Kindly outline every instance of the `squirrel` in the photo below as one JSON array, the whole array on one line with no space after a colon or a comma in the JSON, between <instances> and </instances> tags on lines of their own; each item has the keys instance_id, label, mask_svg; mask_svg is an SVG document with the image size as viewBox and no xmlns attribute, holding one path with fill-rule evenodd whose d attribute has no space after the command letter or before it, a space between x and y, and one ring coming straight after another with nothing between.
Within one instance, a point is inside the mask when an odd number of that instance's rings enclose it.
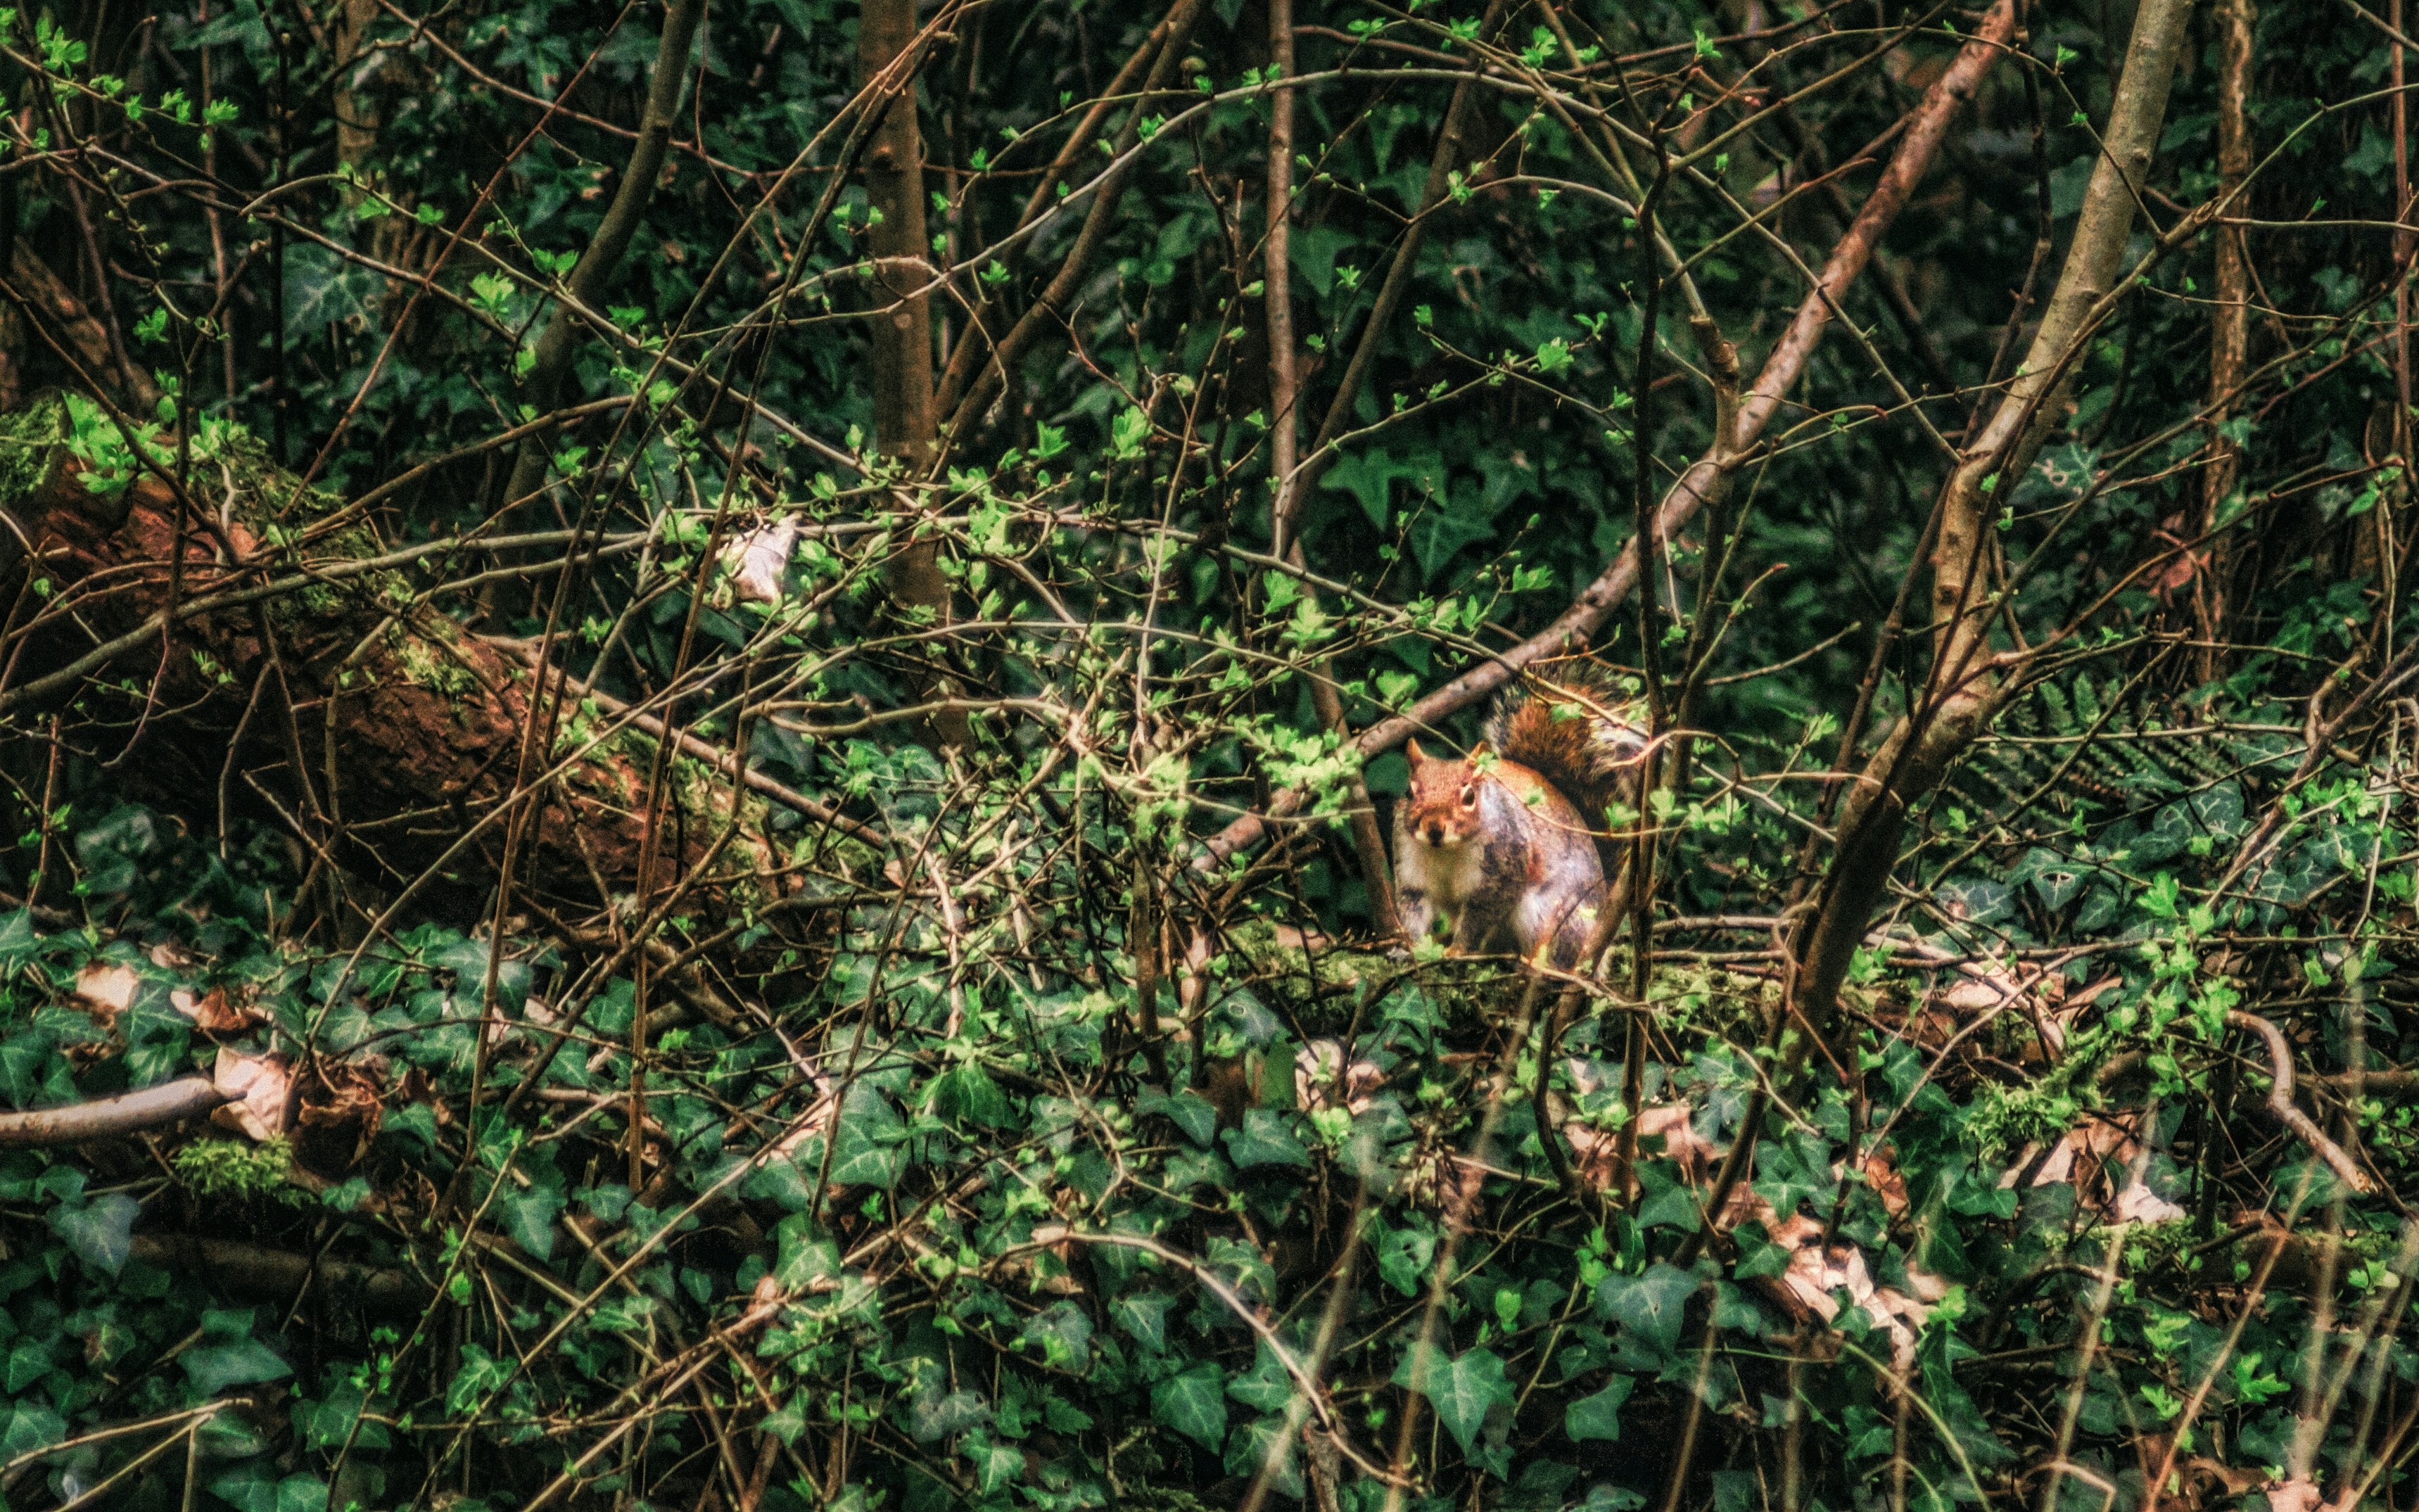
<instances>
[{"instance_id":1,"label":"squirrel","mask_svg":"<svg viewBox=\"0 0 2419 1512\"><path fill-rule=\"evenodd\" d=\"M1568 970L1577 968L1607 893L1599 829L1609 807L1626 798L1647 744L1644 732L1626 715L1628 700L1597 672L1571 686L1545 684L1506 690L1485 719L1483 742L1464 760L1428 756L1414 738L1406 748L1410 768L1410 790L1395 805L1394 827L1398 914L1414 945L1442 930L1456 953L1490 953L1515 949L1527 960Z\"/></svg>"}]
</instances>

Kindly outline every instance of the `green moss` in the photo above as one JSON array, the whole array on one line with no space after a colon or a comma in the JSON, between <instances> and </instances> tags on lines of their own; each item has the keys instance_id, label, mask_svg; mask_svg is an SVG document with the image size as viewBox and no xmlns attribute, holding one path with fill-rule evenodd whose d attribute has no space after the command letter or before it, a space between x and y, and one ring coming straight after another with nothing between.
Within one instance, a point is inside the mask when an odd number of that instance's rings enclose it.
<instances>
[{"instance_id":1,"label":"green moss","mask_svg":"<svg viewBox=\"0 0 2419 1512\"><path fill-rule=\"evenodd\" d=\"M39 400L25 409L0 417L0 504L12 504L25 499L42 483L53 466L53 455L64 437L64 405L55 395Z\"/></svg>"},{"instance_id":2,"label":"green moss","mask_svg":"<svg viewBox=\"0 0 2419 1512\"><path fill-rule=\"evenodd\" d=\"M398 622L387 627L386 642L411 684L452 698L466 697L478 689L478 681L465 666L428 636Z\"/></svg>"},{"instance_id":3,"label":"green moss","mask_svg":"<svg viewBox=\"0 0 2419 1512\"><path fill-rule=\"evenodd\" d=\"M288 1143L281 1138L256 1145L241 1140L205 1137L179 1148L170 1159L178 1175L196 1195L204 1197L261 1196L298 1206L309 1200L306 1193L287 1180L292 1162Z\"/></svg>"}]
</instances>

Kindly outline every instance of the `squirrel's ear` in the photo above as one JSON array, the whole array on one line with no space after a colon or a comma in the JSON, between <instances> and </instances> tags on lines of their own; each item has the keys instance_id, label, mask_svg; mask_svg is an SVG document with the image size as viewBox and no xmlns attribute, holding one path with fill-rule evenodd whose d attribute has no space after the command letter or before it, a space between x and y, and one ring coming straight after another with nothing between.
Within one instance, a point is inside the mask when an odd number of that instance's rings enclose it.
<instances>
[{"instance_id":1,"label":"squirrel's ear","mask_svg":"<svg viewBox=\"0 0 2419 1512\"><path fill-rule=\"evenodd\" d=\"M1421 749L1416 737L1407 740L1405 750L1409 764L1415 768L1429 760Z\"/></svg>"}]
</instances>

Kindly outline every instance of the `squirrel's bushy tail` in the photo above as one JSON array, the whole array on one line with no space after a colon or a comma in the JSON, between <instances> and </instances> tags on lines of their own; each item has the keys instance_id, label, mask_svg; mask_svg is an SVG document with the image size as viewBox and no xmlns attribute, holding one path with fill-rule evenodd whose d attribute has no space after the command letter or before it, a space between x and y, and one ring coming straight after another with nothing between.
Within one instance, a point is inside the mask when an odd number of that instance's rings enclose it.
<instances>
[{"instance_id":1,"label":"squirrel's bushy tail","mask_svg":"<svg viewBox=\"0 0 2419 1512\"><path fill-rule=\"evenodd\" d=\"M1607 810L1617 804L1630 807L1648 741L1635 695L1611 670L1591 662L1558 665L1549 677L1530 677L1500 693L1483 724L1486 739L1499 755L1540 774L1577 807L1594 828L1607 825Z\"/></svg>"}]
</instances>

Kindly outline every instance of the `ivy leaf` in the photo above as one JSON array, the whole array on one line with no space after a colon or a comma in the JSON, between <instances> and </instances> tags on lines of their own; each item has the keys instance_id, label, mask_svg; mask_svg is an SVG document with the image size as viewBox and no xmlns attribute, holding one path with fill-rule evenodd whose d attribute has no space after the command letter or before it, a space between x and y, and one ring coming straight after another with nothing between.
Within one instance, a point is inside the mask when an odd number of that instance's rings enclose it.
<instances>
[{"instance_id":1,"label":"ivy leaf","mask_svg":"<svg viewBox=\"0 0 2419 1512\"><path fill-rule=\"evenodd\" d=\"M1447 1363L1433 1346L1428 1347L1428 1365L1424 1373L1415 1369L1418 1349L1409 1351L1393 1378L1394 1384L1411 1386L1414 1375L1420 1375L1419 1388L1428 1398L1440 1421L1467 1455L1475 1453L1478 1436L1490 1411L1499 1405L1508 1410L1516 1398L1502 1358L1484 1347L1474 1348Z\"/></svg>"},{"instance_id":2,"label":"ivy leaf","mask_svg":"<svg viewBox=\"0 0 2419 1512\"><path fill-rule=\"evenodd\" d=\"M1311 1164L1306 1149L1292 1130L1290 1118L1272 1109L1256 1108L1246 1110L1240 1128L1226 1131L1224 1136L1229 1159L1239 1170L1260 1165L1280 1165L1306 1167Z\"/></svg>"},{"instance_id":3,"label":"ivy leaf","mask_svg":"<svg viewBox=\"0 0 2419 1512\"><path fill-rule=\"evenodd\" d=\"M807 1426L800 1394L793 1393L791 1398L778 1410L765 1416L760 1426L763 1431L778 1438L785 1444L793 1444Z\"/></svg>"},{"instance_id":4,"label":"ivy leaf","mask_svg":"<svg viewBox=\"0 0 2419 1512\"><path fill-rule=\"evenodd\" d=\"M122 1269L131 1253L132 1226L141 1209L135 1199L122 1193L109 1193L88 1202L64 1204L51 1211L49 1226L71 1252L92 1268L116 1276Z\"/></svg>"},{"instance_id":5,"label":"ivy leaf","mask_svg":"<svg viewBox=\"0 0 2419 1512\"><path fill-rule=\"evenodd\" d=\"M1229 1443L1224 1460L1226 1470L1238 1476L1256 1478L1274 1457L1276 1467L1271 1485L1279 1494L1298 1501L1302 1499L1305 1489L1300 1469L1297 1434L1287 1434L1283 1415L1269 1415L1239 1427Z\"/></svg>"},{"instance_id":6,"label":"ivy leaf","mask_svg":"<svg viewBox=\"0 0 2419 1512\"><path fill-rule=\"evenodd\" d=\"M378 275L368 269L348 261L331 249L313 243L304 243L287 249L285 271L285 332L288 342L306 342L316 336L323 338L326 328L332 324L366 324L375 314L383 286Z\"/></svg>"},{"instance_id":7,"label":"ivy leaf","mask_svg":"<svg viewBox=\"0 0 2419 1512\"><path fill-rule=\"evenodd\" d=\"M963 1447L975 1468L978 1489L987 1496L997 1495L1022 1477L1025 1468L1024 1451L1015 1445L986 1442L971 1442Z\"/></svg>"},{"instance_id":8,"label":"ivy leaf","mask_svg":"<svg viewBox=\"0 0 2419 1512\"><path fill-rule=\"evenodd\" d=\"M12 1461L58 1443L66 1437L67 1425L59 1414L37 1402L21 1400L8 1405L0 1418L0 1454Z\"/></svg>"},{"instance_id":9,"label":"ivy leaf","mask_svg":"<svg viewBox=\"0 0 2419 1512\"><path fill-rule=\"evenodd\" d=\"M1110 1307L1111 1318L1119 1328L1150 1350L1163 1351L1165 1348L1165 1317L1173 1302L1167 1296L1146 1290L1119 1298Z\"/></svg>"},{"instance_id":10,"label":"ivy leaf","mask_svg":"<svg viewBox=\"0 0 2419 1512\"><path fill-rule=\"evenodd\" d=\"M1136 1101L1136 1112L1141 1115L1160 1114L1166 1117L1195 1145L1207 1148L1212 1145L1216 1133L1216 1106L1195 1092L1186 1088L1172 1095L1150 1093Z\"/></svg>"},{"instance_id":11,"label":"ivy leaf","mask_svg":"<svg viewBox=\"0 0 2419 1512\"><path fill-rule=\"evenodd\" d=\"M551 1258L556 1233L555 1218L566 1203L562 1194L555 1188L540 1186L525 1191L509 1190L498 1196L492 1207L509 1236L522 1248L541 1261Z\"/></svg>"},{"instance_id":12,"label":"ivy leaf","mask_svg":"<svg viewBox=\"0 0 2419 1512\"><path fill-rule=\"evenodd\" d=\"M991 1418L991 1411L982 1396L969 1391L956 1391L942 1395L928 1393L917 1399L910 1410L909 1433L919 1443L934 1443L961 1431L987 1424Z\"/></svg>"},{"instance_id":13,"label":"ivy leaf","mask_svg":"<svg viewBox=\"0 0 2419 1512\"><path fill-rule=\"evenodd\" d=\"M1385 1228L1378 1243L1378 1266L1381 1278L1407 1297L1418 1295L1427 1277L1432 1263L1437 1241L1435 1234L1408 1227L1400 1228Z\"/></svg>"},{"instance_id":14,"label":"ivy leaf","mask_svg":"<svg viewBox=\"0 0 2419 1512\"><path fill-rule=\"evenodd\" d=\"M1071 1302L1060 1301L1027 1320L1019 1336L1019 1344L1039 1346L1046 1365L1079 1374L1090 1368L1092 1324L1089 1315Z\"/></svg>"},{"instance_id":15,"label":"ivy leaf","mask_svg":"<svg viewBox=\"0 0 2419 1512\"><path fill-rule=\"evenodd\" d=\"M1225 1392L1233 1399L1264 1412L1277 1412L1287 1404L1295 1392L1294 1382L1266 1338L1259 1338L1254 1370L1228 1381Z\"/></svg>"},{"instance_id":16,"label":"ivy leaf","mask_svg":"<svg viewBox=\"0 0 2419 1512\"><path fill-rule=\"evenodd\" d=\"M1214 1453L1225 1440L1228 1416L1224 1392L1224 1371L1213 1362L1204 1362L1163 1381L1151 1389L1152 1418L1163 1426L1182 1434Z\"/></svg>"},{"instance_id":17,"label":"ivy leaf","mask_svg":"<svg viewBox=\"0 0 2419 1512\"><path fill-rule=\"evenodd\" d=\"M860 1083L851 1089L840 1116L829 1181L836 1185L869 1185L886 1189L896 1183L905 1160L901 1147L908 1134L904 1120L876 1088Z\"/></svg>"},{"instance_id":18,"label":"ivy leaf","mask_svg":"<svg viewBox=\"0 0 2419 1512\"><path fill-rule=\"evenodd\" d=\"M268 1346L255 1338L239 1337L187 1350L178 1360L195 1388L205 1396L214 1396L230 1386L258 1383L282 1379L291 1374L291 1367Z\"/></svg>"},{"instance_id":19,"label":"ivy leaf","mask_svg":"<svg viewBox=\"0 0 2419 1512\"><path fill-rule=\"evenodd\" d=\"M1574 1441L1617 1441L1619 1437L1619 1411L1634 1389L1635 1378L1616 1374L1595 1394L1574 1400L1565 1408L1565 1434Z\"/></svg>"},{"instance_id":20,"label":"ivy leaf","mask_svg":"<svg viewBox=\"0 0 2419 1512\"><path fill-rule=\"evenodd\" d=\"M463 1345L462 1362L447 1391L446 1402L450 1412L463 1412L485 1401L491 1394L501 1388L509 1374L510 1365L473 1342Z\"/></svg>"},{"instance_id":21,"label":"ivy leaf","mask_svg":"<svg viewBox=\"0 0 2419 1512\"><path fill-rule=\"evenodd\" d=\"M1677 1165L1665 1159L1641 1163L1637 1171L1642 1194L1637 1221L1641 1228L1666 1227L1691 1233L1702 1225L1697 1192L1677 1174Z\"/></svg>"},{"instance_id":22,"label":"ivy leaf","mask_svg":"<svg viewBox=\"0 0 2419 1512\"><path fill-rule=\"evenodd\" d=\"M278 1483L274 1503L275 1512L324 1512L330 1504L329 1487L316 1476L309 1473L297 1473L286 1477Z\"/></svg>"},{"instance_id":23,"label":"ivy leaf","mask_svg":"<svg viewBox=\"0 0 2419 1512\"><path fill-rule=\"evenodd\" d=\"M341 1383L333 1385L325 1398L316 1403L303 1402L294 1420L307 1446L316 1449L336 1449L349 1442L363 1449L376 1450L387 1448L391 1441L385 1426L366 1418L366 1397L360 1385Z\"/></svg>"},{"instance_id":24,"label":"ivy leaf","mask_svg":"<svg viewBox=\"0 0 2419 1512\"><path fill-rule=\"evenodd\" d=\"M1698 1288L1696 1276L1663 1262L1657 1262L1641 1275L1608 1274L1597 1286L1595 1307L1599 1317L1620 1322L1660 1353L1668 1356L1677 1350L1687 1303Z\"/></svg>"},{"instance_id":25,"label":"ivy leaf","mask_svg":"<svg viewBox=\"0 0 2419 1512\"><path fill-rule=\"evenodd\" d=\"M1009 1104L996 1083L979 1064L968 1060L935 1078L930 1087L927 1106L943 1118L990 1128L1001 1128L1012 1122Z\"/></svg>"},{"instance_id":26,"label":"ivy leaf","mask_svg":"<svg viewBox=\"0 0 2419 1512\"><path fill-rule=\"evenodd\" d=\"M21 1338L8 1354L4 1369L0 1369L0 1388L12 1395L20 1393L51 1372L53 1365L49 1349L44 1345L30 1339Z\"/></svg>"}]
</instances>

